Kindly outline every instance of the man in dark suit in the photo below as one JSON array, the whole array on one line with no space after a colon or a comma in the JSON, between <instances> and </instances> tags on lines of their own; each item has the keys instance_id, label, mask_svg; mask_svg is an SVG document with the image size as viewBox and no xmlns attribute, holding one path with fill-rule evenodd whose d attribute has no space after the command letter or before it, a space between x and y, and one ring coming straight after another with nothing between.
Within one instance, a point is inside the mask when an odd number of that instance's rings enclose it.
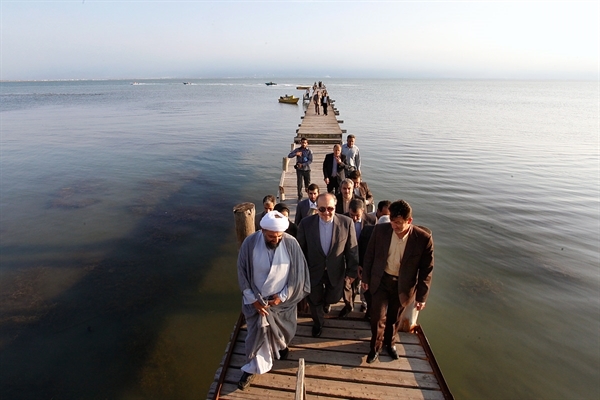
<instances>
[{"instance_id":1,"label":"man in dark suit","mask_svg":"<svg viewBox=\"0 0 600 400\"><path fill-rule=\"evenodd\" d=\"M373 203L374 197L367 184L367 183L362 181L362 175L359 170L355 170L348 174L348 178L354 182L354 195L362 197L365 201L365 205L370 208Z\"/></svg>"},{"instance_id":2,"label":"man in dark suit","mask_svg":"<svg viewBox=\"0 0 600 400\"><path fill-rule=\"evenodd\" d=\"M312 333L315 338L321 336L324 320L324 314L328 309L329 305L338 302L342 296L345 281L350 283L357 277L358 255L358 248L355 228L350 218L335 213L335 198L330 192L317 196L318 214L304 218L299 226L297 239L305 255L309 268L311 287L311 294L307 297L314 323Z\"/></svg>"},{"instance_id":3,"label":"man in dark suit","mask_svg":"<svg viewBox=\"0 0 600 400\"><path fill-rule=\"evenodd\" d=\"M323 164L323 172L324 180L327 186L327 192L337 194L340 182L345 178L346 156L341 154L341 147L339 144L335 144L333 148L333 152L326 155Z\"/></svg>"},{"instance_id":4,"label":"man in dark suit","mask_svg":"<svg viewBox=\"0 0 600 400\"><path fill-rule=\"evenodd\" d=\"M365 226L374 225L376 224L376 218L373 216L366 213L364 201L358 199L353 199L350 203L348 213L343 215L350 217L353 221L357 238L361 238L361 232ZM356 279L350 284L345 283L343 298L345 305L339 313L338 317L342 318L348 315L354 308L354 299L359 289L360 279ZM360 262L360 241L359 243L359 260ZM359 263L359 271L361 268L361 264Z\"/></svg>"},{"instance_id":5,"label":"man in dark suit","mask_svg":"<svg viewBox=\"0 0 600 400\"><path fill-rule=\"evenodd\" d=\"M308 198L298 202L296 210L295 218L294 223L299 226L300 221L309 214L309 210L312 208L317 208L316 204L316 200L320 190L317 184L311 183L308 187Z\"/></svg>"},{"instance_id":6,"label":"man in dark suit","mask_svg":"<svg viewBox=\"0 0 600 400\"><path fill-rule=\"evenodd\" d=\"M368 245L363 265L362 286L364 290L370 290L372 298L371 311L371 325L372 337L367 362L372 364L377 358L383 346L393 359L397 359L398 355L394 344L399 327L399 317L404 307L415 301L415 307L418 312L424 308L430 287L434 263L433 240L430 233L412 224L412 209L406 201L399 200L392 203L389 208L391 222L376 225Z\"/></svg>"},{"instance_id":7,"label":"man in dark suit","mask_svg":"<svg viewBox=\"0 0 600 400\"><path fill-rule=\"evenodd\" d=\"M357 196L354 192L354 183L351 179L347 178L341 182L340 193L336 195L336 213L340 214L344 214L349 212L350 201L354 199L359 199L365 201L364 197Z\"/></svg>"}]
</instances>

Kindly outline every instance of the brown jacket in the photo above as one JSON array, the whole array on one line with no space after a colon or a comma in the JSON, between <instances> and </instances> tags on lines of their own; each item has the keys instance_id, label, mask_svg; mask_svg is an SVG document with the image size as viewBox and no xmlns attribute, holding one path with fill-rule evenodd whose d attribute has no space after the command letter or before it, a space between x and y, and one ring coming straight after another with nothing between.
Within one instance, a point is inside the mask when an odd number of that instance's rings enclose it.
<instances>
[{"instance_id":1,"label":"brown jacket","mask_svg":"<svg viewBox=\"0 0 600 400\"><path fill-rule=\"evenodd\" d=\"M400 270L398 282L400 301L403 307L407 306L414 295L417 302L426 302L431 283L434 261L434 249L432 235L419 227L411 225L404 253L400 265ZM363 272L363 282L369 285L369 289L373 294L377 291L385 270L391 238L394 233L390 223L376 224L370 239L364 259Z\"/></svg>"}]
</instances>

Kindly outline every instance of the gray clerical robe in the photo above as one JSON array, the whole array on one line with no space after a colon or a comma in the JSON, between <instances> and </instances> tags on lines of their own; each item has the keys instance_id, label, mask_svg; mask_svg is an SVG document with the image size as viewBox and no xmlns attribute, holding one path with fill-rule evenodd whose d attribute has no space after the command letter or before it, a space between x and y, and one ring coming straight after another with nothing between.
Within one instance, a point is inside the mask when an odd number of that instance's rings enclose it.
<instances>
[{"instance_id":1,"label":"gray clerical robe","mask_svg":"<svg viewBox=\"0 0 600 400\"><path fill-rule=\"evenodd\" d=\"M266 340L270 343L283 342L287 345L295 335L297 323L297 304L310 293L310 284L308 268L304 255L297 241L291 235L284 233L280 246L285 246L290 258L290 266L287 283L288 289L288 298L277 306L270 306L268 310L269 314L266 318L269 326L261 326L261 316L252 304L243 304L241 308L247 322L246 354L248 361L256 356L258 350ZM240 290L251 289L256 297L264 306L268 300L263 298L253 281L253 254L257 240L264 240L260 232L256 232L245 239L240 248L237 267Z\"/></svg>"}]
</instances>

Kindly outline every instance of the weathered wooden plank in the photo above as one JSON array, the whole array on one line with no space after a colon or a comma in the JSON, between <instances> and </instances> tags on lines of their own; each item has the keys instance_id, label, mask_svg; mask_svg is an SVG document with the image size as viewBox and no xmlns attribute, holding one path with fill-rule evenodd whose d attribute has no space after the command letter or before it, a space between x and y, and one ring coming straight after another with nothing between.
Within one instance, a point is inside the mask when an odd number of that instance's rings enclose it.
<instances>
[{"instance_id":1,"label":"weathered wooden plank","mask_svg":"<svg viewBox=\"0 0 600 400\"><path fill-rule=\"evenodd\" d=\"M273 390L270 388L266 388L257 387L252 385L243 391L238 388L236 383L227 382L223 384L219 399L236 399L259 400L269 399L276 400L294 400L294 394L291 392Z\"/></svg>"},{"instance_id":2,"label":"weathered wooden plank","mask_svg":"<svg viewBox=\"0 0 600 400\"><path fill-rule=\"evenodd\" d=\"M331 380L311 377L306 377L307 394L333 396L349 399L443 399L443 394L436 390L426 390L394 386L392 387L375 384L370 384ZM244 395L252 389L256 392L260 389L269 389L269 397L262 398L269 398L284 399L293 398L295 389L295 377L291 375L269 373L256 376L252 382L251 387L245 390ZM230 369L225 379L227 383L236 383L241 376L241 370ZM239 391L235 390L231 393Z\"/></svg>"},{"instance_id":3,"label":"weathered wooden plank","mask_svg":"<svg viewBox=\"0 0 600 400\"><path fill-rule=\"evenodd\" d=\"M326 323L322 332L321 338L326 339L335 339L365 340L370 340L371 335L370 331L364 330L355 330L339 329L335 329ZM312 336L311 326L298 325L296 335L303 336Z\"/></svg>"},{"instance_id":4,"label":"weathered wooden plank","mask_svg":"<svg viewBox=\"0 0 600 400\"><path fill-rule=\"evenodd\" d=\"M392 360L384 351L379 355L379 361L372 364L366 364L366 358L367 354L361 354L327 351L299 348L295 348L289 352L288 359L297 361L300 358L304 358L306 363L315 363L337 365L341 365L354 368L360 366L368 368L380 368L419 372L432 372L432 368L427 360L416 358L411 358L401 357L397 360Z\"/></svg>"},{"instance_id":5,"label":"weathered wooden plank","mask_svg":"<svg viewBox=\"0 0 600 400\"><path fill-rule=\"evenodd\" d=\"M364 383L383 384L391 386L408 387L434 389L439 389L439 385L434 375L429 373L418 373L403 371L368 368L363 368L359 367L350 369L339 365L323 364L305 364L305 376L310 377L349 381L357 383ZM287 374L292 375L296 373L297 367L296 362L288 360L279 360L274 363L273 373Z\"/></svg>"},{"instance_id":6,"label":"weathered wooden plank","mask_svg":"<svg viewBox=\"0 0 600 400\"><path fill-rule=\"evenodd\" d=\"M352 337L339 336L338 339L357 339L370 340L371 336L369 323L363 320L355 320L331 318L326 320L322 335L325 335L327 328L337 328L345 330L352 330L358 333ZM418 337L414 334L403 332L399 332L398 335L397 342L408 344L420 344ZM313 322L311 318L298 318L298 329L296 334L300 335L299 329L301 328L312 327ZM305 332L304 328L301 332ZM334 334L332 331L330 334Z\"/></svg>"},{"instance_id":7,"label":"weathered wooden plank","mask_svg":"<svg viewBox=\"0 0 600 400\"><path fill-rule=\"evenodd\" d=\"M320 364L339 365L354 368L361 366L362 367L374 369L383 369L409 371L416 372L431 373L432 369L427 360L416 358L401 357L397 360L392 360L384 351L379 355L379 361L372 364L366 364L366 357L367 353L362 354L341 352L302 348L298 347L291 347L288 355L288 359L297 361L301 358L304 358L306 364ZM235 352L232 356L230 362L230 366L238 368L244 365L246 361L244 353Z\"/></svg>"},{"instance_id":8,"label":"weathered wooden plank","mask_svg":"<svg viewBox=\"0 0 600 400\"><path fill-rule=\"evenodd\" d=\"M316 338L300 336L295 336L289 346L332 351L342 351L350 353L367 354L370 349L370 345L368 341L346 340L329 340L322 338ZM425 352L421 346L416 344L396 344L397 353L401 356L417 357L419 358L426 359L427 357Z\"/></svg>"},{"instance_id":9,"label":"weathered wooden plank","mask_svg":"<svg viewBox=\"0 0 600 400\"><path fill-rule=\"evenodd\" d=\"M278 392L273 394L267 389L253 387L251 386L243 391L239 390L236 384L228 383L222 386L226 394L220 397L222 399L255 399L259 400L268 399L293 399L293 394L289 394L288 392ZM338 400L340 399L327 396L307 394L306 399L309 400Z\"/></svg>"},{"instance_id":10,"label":"weathered wooden plank","mask_svg":"<svg viewBox=\"0 0 600 400\"><path fill-rule=\"evenodd\" d=\"M311 378L306 378L307 393L320 395L337 396L348 399L363 399L396 400L400 399L407 400L420 400L424 399L431 400L443 400L444 397L441 391L433 390L426 390L410 388L391 387L387 386L334 381Z\"/></svg>"}]
</instances>

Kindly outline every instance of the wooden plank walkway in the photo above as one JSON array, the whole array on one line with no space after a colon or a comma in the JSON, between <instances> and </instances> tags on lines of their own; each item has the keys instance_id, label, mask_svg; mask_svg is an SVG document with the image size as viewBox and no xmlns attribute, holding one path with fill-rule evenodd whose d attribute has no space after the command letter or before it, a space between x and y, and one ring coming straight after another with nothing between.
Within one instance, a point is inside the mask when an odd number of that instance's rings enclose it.
<instances>
[{"instance_id":1,"label":"wooden plank walkway","mask_svg":"<svg viewBox=\"0 0 600 400\"><path fill-rule=\"evenodd\" d=\"M400 358L394 361L383 351L373 364L366 363L371 335L370 324L363 318L365 313L357 312L361 302L357 299L354 310L345 318L336 318L343 306L343 302L333 305L325 323L321 337L312 338L312 320L309 315L299 315L296 335L289 345L290 352L287 360L275 360L272 370L265 374L256 376L250 387L243 391L238 389L237 384L242 374L241 368L245 363L245 347L246 328L242 314L235 326L225 353L207 397L209 399L293 399L297 398L320 399L453 399L420 326L413 333L401 332L396 339L396 347ZM326 192L322 176L322 163L326 154L331 152L334 143L341 143L343 134L336 116L338 112L333 106L328 116L316 115L312 103L305 113L291 148L298 144L301 137L306 137L313 152L311 180ZM283 160L278 201L284 202L290 207L290 219L294 219L297 197L295 172L286 156ZM304 360L304 380L306 396L297 396L297 384L300 358Z\"/></svg>"},{"instance_id":2,"label":"wooden plank walkway","mask_svg":"<svg viewBox=\"0 0 600 400\"><path fill-rule=\"evenodd\" d=\"M289 345L290 351L287 360L276 360L270 373L256 376L250 387L243 391L236 387L242 373L240 369L245 363L244 341L246 334L246 325L242 322L238 333L227 346L231 351L229 359L225 356L215 376L215 380L208 395L208 399L293 399L295 395L298 360L303 357L305 366L306 399L342 398L347 399L452 399L445 383L440 384L439 371L418 334L401 332L397 337L396 346L400 358L394 361L384 352L380 353L379 360L372 364L367 364L366 359L371 335L369 323L362 318L364 314L353 310L347 318L339 319L335 317L344 305L340 302L332 307L320 338L313 338L311 334L312 320L309 316L299 316L297 334ZM222 385L218 397L214 397L219 377L223 373Z\"/></svg>"}]
</instances>

